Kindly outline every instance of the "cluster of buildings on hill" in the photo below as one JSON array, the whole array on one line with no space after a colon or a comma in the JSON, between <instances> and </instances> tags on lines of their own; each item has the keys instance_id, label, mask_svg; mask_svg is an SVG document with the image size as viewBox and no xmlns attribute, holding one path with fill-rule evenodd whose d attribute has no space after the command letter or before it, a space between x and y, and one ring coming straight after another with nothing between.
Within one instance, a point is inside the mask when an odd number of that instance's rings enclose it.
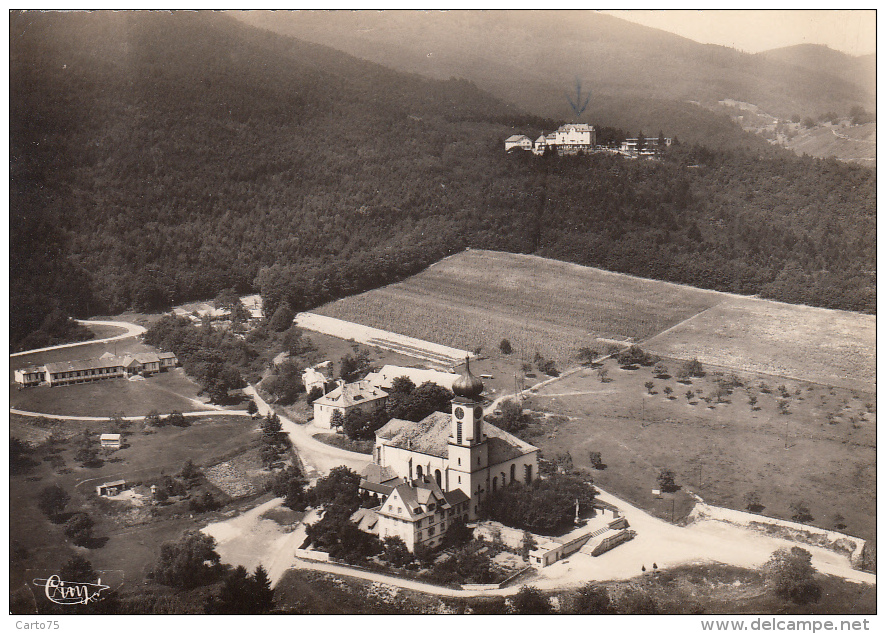
<instances>
[{"instance_id":1,"label":"cluster of buildings on hill","mask_svg":"<svg viewBox=\"0 0 886 634\"><path fill-rule=\"evenodd\" d=\"M533 142L528 136L520 134L512 135L505 140L505 151L509 152L515 149L530 151L536 155L544 155L546 151L556 151L560 156L595 151L619 153L632 158L656 156L664 146L672 145L672 139L663 137L644 137L642 142L637 138L629 138L622 142L620 148L605 147L597 145L596 129L586 124L568 123L559 127L557 131L547 134L542 134Z\"/></svg>"},{"instance_id":2,"label":"cluster of buildings on hill","mask_svg":"<svg viewBox=\"0 0 886 634\"><path fill-rule=\"evenodd\" d=\"M314 403L316 424L328 427L334 410L346 414L356 408L363 410L383 407L393 380L406 376L417 385L429 381L450 389L454 395L449 412L435 412L418 422L394 418L377 431L371 462L361 473L360 492L377 504L371 508L361 508L351 518L361 530L375 534L380 538L399 536L411 552L419 545L431 548L440 546L448 529L456 522L474 522L480 518L483 501L514 481L529 485L539 476L538 448L485 421L481 398L484 388L482 381L472 374L467 360L462 374L396 366L387 366L355 383L341 384ZM537 548L530 553L530 562L539 567L548 565L586 546L598 554L631 537L627 524L614 507L598 504L594 511L597 522L564 539L539 539ZM318 378L306 372L306 380Z\"/></svg>"},{"instance_id":3,"label":"cluster of buildings on hill","mask_svg":"<svg viewBox=\"0 0 886 634\"><path fill-rule=\"evenodd\" d=\"M39 385L44 383L52 386L91 382L100 380L138 375L147 376L176 366L178 362L176 355L172 352L150 353L140 353L119 357L107 352L99 358L49 363L39 366L33 366L14 370L14 380L21 386L26 387Z\"/></svg>"}]
</instances>

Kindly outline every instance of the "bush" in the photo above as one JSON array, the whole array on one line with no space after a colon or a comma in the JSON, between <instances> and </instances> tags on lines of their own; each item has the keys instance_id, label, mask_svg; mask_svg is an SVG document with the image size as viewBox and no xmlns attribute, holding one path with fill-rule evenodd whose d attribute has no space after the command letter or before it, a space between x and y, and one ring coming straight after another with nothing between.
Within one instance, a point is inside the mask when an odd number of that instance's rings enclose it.
<instances>
[{"instance_id":1,"label":"bush","mask_svg":"<svg viewBox=\"0 0 886 634\"><path fill-rule=\"evenodd\" d=\"M506 339L502 339L499 345L500 352L503 354L508 355L512 354L513 350L511 344L508 339L504 338Z\"/></svg>"},{"instance_id":2,"label":"bush","mask_svg":"<svg viewBox=\"0 0 886 634\"><path fill-rule=\"evenodd\" d=\"M523 586L518 593L510 599L511 609L513 613L518 614L530 615L535 614L549 614L553 613L553 607L549 598L536 588L532 586Z\"/></svg>"},{"instance_id":3,"label":"bush","mask_svg":"<svg viewBox=\"0 0 886 634\"><path fill-rule=\"evenodd\" d=\"M63 488L56 484L53 484L43 489L38 497L38 508L48 517L53 520L59 517L64 510L70 500L70 496Z\"/></svg>"},{"instance_id":4,"label":"bush","mask_svg":"<svg viewBox=\"0 0 886 634\"><path fill-rule=\"evenodd\" d=\"M588 508L593 504L596 493L595 489L578 476L554 474L544 479L538 478L528 485L517 482L513 482L500 489L498 495L487 498L486 507L489 517L506 525L540 534L556 534L559 530L572 526L577 498L581 507Z\"/></svg>"},{"instance_id":5,"label":"bush","mask_svg":"<svg viewBox=\"0 0 886 634\"><path fill-rule=\"evenodd\" d=\"M69 537L76 546L87 546L90 542L92 538L92 529L95 523L88 514L83 512L79 512L73 514L68 520L65 525L64 530L65 535Z\"/></svg>"},{"instance_id":6,"label":"bush","mask_svg":"<svg viewBox=\"0 0 886 634\"><path fill-rule=\"evenodd\" d=\"M821 596L821 589L814 577L815 571L811 563L811 554L806 550L799 547L793 547L789 550L784 548L775 551L765 566L767 580L777 596L783 599L789 600L797 604L804 604L817 602Z\"/></svg>"},{"instance_id":7,"label":"bush","mask_svg":"<svg viewBox=\"0 0 886 634\"><path fill-rule=\"evenodd\" d=\"M704 377L705 373L702 364L696 357L690 361L686 362L683 367L683 371L687 376L694 377Z\"/></svg>"},{"instance_id":8,"label":"bush","mask_svg":"<svg viewBox=\"0 0 886 634\"><path fill-rule=\"evenodd\" d=\"M660 489L665 492L676 492L680 487L676 483L674 473L668 469L664 469L660 471L657 479Z\"/></svg>"},{"instance_id":9,"label":"bush","mask_svg":"<svg viewBox=\"0 0 886 634\"><path fill-rule=\"evenodd\" d=\"M149 577L162 584L179 588L194 588L216 579L222 569L219 555L215 550L216 542L214 538L199 531L189 531L176 543L166 543L161 546L159 559L149 573Z\"/></svg>"}]
</instances>

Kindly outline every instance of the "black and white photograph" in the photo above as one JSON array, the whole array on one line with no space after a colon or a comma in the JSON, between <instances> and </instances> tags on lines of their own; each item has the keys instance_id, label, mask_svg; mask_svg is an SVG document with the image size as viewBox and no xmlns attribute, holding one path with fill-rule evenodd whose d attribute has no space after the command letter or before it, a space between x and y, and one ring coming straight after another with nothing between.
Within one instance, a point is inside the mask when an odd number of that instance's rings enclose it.
<instances>
[{"instance_id":1,"label":"black and white photograph","mask_svg":"<svg viewBox=\"0 0 886 634\"><path fill-rule=\"evenodd\" d=\"M877 621L877 398L876 10L306 9L268 10L8 10L9 480L9 629L99 633L127 626L112 615L165 615L140 627L201 627L177 615L386 615L358 626L382 629L395 617L461 615L603 615L603 620L568 623L661 631L870 631ZM535 631L542 621L511 620L506 626ZM482 618L458 627L488 628Z\"/></svg>"}]
</instances>

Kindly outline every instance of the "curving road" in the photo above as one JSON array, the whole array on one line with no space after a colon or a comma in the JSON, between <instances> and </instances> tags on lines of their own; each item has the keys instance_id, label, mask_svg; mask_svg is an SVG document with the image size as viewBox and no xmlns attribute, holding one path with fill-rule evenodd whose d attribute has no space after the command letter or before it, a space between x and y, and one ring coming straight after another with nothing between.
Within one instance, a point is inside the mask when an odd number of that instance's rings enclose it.
<instances>
[{"instance_id":1,"label":"curving road","mask_svg":"<svg viewBox=\"0 0 886 634\"><path fill-rule=\"evenodd\" d=\"M145 328L139 325L128 322L118 321L93 321L77 320L78 323L85 325L101 325L119 327L126 329L125 333L111 337L58 345L24 351L10 354L10 357L24 356L35 353L90 344L109 342L128 338L140 335L147 331Z\"/></svg>"}]
</instances>

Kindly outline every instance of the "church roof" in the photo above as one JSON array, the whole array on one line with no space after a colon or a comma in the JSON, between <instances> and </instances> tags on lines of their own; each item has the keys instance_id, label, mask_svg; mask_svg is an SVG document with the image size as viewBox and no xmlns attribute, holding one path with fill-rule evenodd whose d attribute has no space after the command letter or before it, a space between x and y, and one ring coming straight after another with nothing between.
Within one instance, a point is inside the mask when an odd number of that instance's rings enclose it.
<instances>
[{"instance_id":1,"label":"church roof","mask_svg":"<svg viewBox=\"0 0 886 634\"><path fill-rule=\"evenodd\" d=\"M451 414L436 411L418 423L394 418L376 432L376 436L383 439L387 445L448 459L448 445L450 434ZM492 466L538 450L537 448L485 421L482 427L487 438L489 465Z\"/></svg>"}]
</instances>

